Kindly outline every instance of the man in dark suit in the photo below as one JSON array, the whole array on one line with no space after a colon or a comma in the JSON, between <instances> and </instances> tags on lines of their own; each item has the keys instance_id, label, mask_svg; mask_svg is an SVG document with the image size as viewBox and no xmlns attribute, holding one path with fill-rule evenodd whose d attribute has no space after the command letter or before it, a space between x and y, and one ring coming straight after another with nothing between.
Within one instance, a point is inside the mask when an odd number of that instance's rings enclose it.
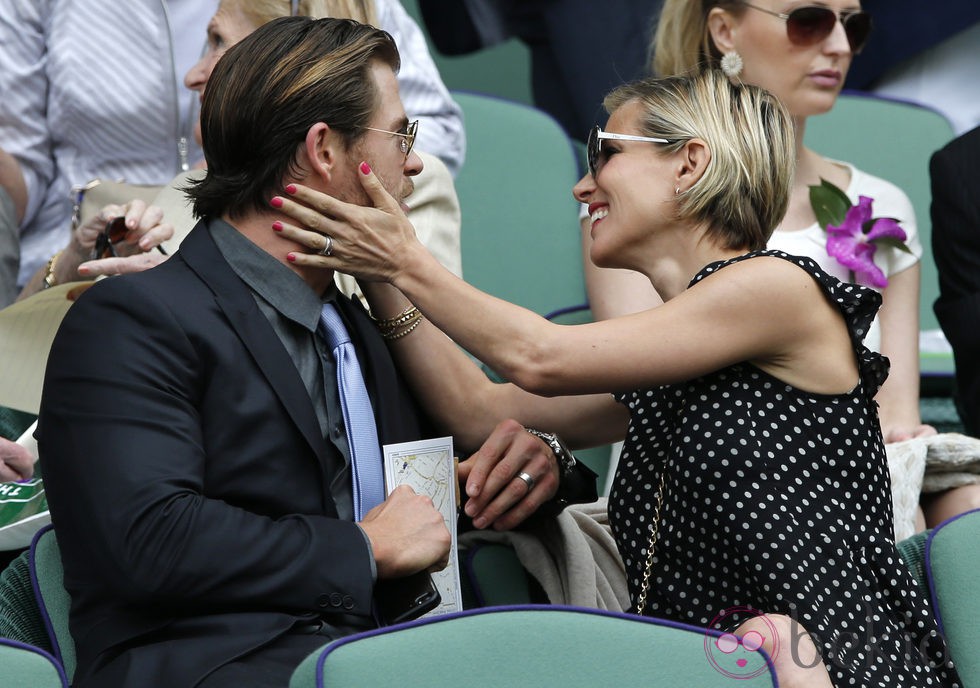
<instances>
[{"instance_id":1,"label":"man in dark suit","mask_svg":"<svg viewBox=\"0 0 980 688\"><path fill-rule=\"evenodd\" d=\"M352 202L365 202L356 177L359 162L366 160L398 198L408 195L422 162L411 151L411 131L395 85L398 52L387 33L346 20L289 18L267 24L226 52L208 83L201 113L208 174L188 192L201 221L170 260L150 271L103 280L83 295L64 320L49 358L37 434L52 517L62 554L78 660L74 686L285 686L293 667L312 650L338 636L375 626L372 610L375 582L444 567L451 538L432 502L402 487L358 519L352 479L356 424L346 422L332 350L317 322L332 303L354 345L376 425L373 445L421 439L428 429L392 362L376 325L358 305L335 294L331 271L303 269L287 259L302 248L273 231L285 219L268 202L290 182L300 182ZM561 473L549 446L512 422L500 424L491 450L480 448L474 461L504 467L523 494L512 485L487 509L534 508L559 494Z\"/></svg>"},{"instance_id":2,"label":"man in dark suit","mask_svg":"<svg viewBox=\"0 0 980 688\"><path fill-rule=\"evenodd\" d=\"M931 241L938 272L940 293L933 306L938 321L953 349L956 385L955 397L959 414L967 433L973 436L980 436L980 201L980 128L976 128L955 139L933 155L930 161L932 197L931 211L932 227ZM980 484L968 484L925 497L921 503L928 523L937 523L980 507Z\"/></svg>"},{"instance_id":3,"label":"man in dark suit","mask_svg":"<svg viewBox=\"0 0 980 688\"><path fill-rule=\"evenodd\" d=\"M936 316L953 348L956 369L957 399L961 418L968 433L980 437L980 201L980 127L962 135L934 154L930 162L930 172L932 184L932 247L938 271L940 294L934 305Z\"/></svg>"}]
</instances>

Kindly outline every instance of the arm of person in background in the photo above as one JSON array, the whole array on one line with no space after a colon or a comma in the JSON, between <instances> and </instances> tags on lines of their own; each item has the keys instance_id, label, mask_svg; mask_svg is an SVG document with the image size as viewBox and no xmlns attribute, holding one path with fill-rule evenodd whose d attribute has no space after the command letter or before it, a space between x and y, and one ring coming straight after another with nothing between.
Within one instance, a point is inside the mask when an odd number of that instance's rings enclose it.
<instances>
[{"instance_id":1,"label":"arm of person in background","mask_svg":"<svg viewBox=\"0 0 980 688\"><path fill-rule=\"evenodd\" d=\"M376 0L379 26L393 36L400 51L402 63L397 78L401 98L410 119L420 119L420 125L416 145L420 150L436 155L446 164L452 175L456 176L463 165L465 153L465 135L463 126L461 108L451 97L433 61L421 29L396 0Z\"/></svg>"},{"instance_id":2,"label":"arm of person in background","mask_svg":"<svg viewBox=\"0 0 980 688\"><path fill-rule=\"evenodd\" d=\"M451 174L441 159L430 153L418 151L424 164L423 171L414 178L415 187L412 193L405 201L409 208L409 217L418 230L419 239L442 265L458 276L462 276L462 262L460 236L461 230L461 213L458 199Z\"/></svg>"},{"instance_id":3,"label":"arm of person in background","mask_svg":"<svg viewBox=\"0 0 980 688\"><path fill-rule=\"evenodd\" d=\"M19 227L26 207L27 193L20 167L15 158L0 148L0 309L15 301L18 292L17 287L20 259Z\"/></svg>"},{"instance_id":4,"label":"arm of person in background","mask_svg":"<svg viewBox=\"0 0 980 688\"><path fill-rule=\"evenodd\" d=\"M26 210L28 194L26 184L19 164L15 158L0 147L0 185L6 192L13 203L16 221L20 223L23 219Z\"/></svg>"},{"instance_id":5,"label":"arm of person in background","mask_svg":"<svg viewBox=\"0 0 980 688\"><path fill-rule=\"evenodd\" d=\"M586 215L581 218L583 264L589 304L594 320L603 320L639 312L661 305L663 301L649 280L641 273L629 270L597 267L590 258L590 254L592 242L590 218Z\"/></svg>"},{"instance_id":6,"label":"arm of person in background","mask_svg":"<svg viewBox=\"0 0 980 688\"><path fill-rule=\"evenodd\" d=\"M0 43L3 47L4 66L0 71L0 93L4 94L0 102L0 144L18 163L21 177L20 184L25 196L22 210L18 213L22 225L30 221L39 209L45 195L44 191L53 181L55 174L55 163L51 156L51 134L47 125L47 111L46 42L43 18L47 14L49 1L34 2L13 1L0 3Z\"/></svg>"},{"instance_id":7,"label":"arm of person in background","mask_svg":"<svg viewBox=\"0 0 980 688\"><path fill-rule=\"evenodd\" d=\"M880 329L880 352L890 360L889 375L876 396L879 407L879 418L884 440L888 443L935 434L935 428L922 424L919 408L919 309L922 249L918 234L915 211L908 196L896 186L879 179L879 185L868 194L874 196L875 210L883 216L897 218L906 234L907 253L896 249L882 249L881 257L876 256L876 261L888 277L888 284L882 291L882 304L878 314Z\"/></svg>"},{"instance_id":8,"label":"arm of person in background","mask_svg":"<svg viewBox=\"0 0 980 688\"><path fill-rule=\"evenodd\" d=\"M163 210L140 200L134 200L124 205L109 205L104 207L93 217L75 229L67 246L57 254L52 264L36 272L17 298L21 300L43 289L50 270L52 285L94 278L101 275L119 274L144 270L163 262L167 257L163 252L153 250L173 235L173 226L163 221ZM120 216L125 216L128 232L122 241L114 245L117 256L92 260L96 240L109 221Z\"/></svg>"},{"instance_id":9,"label":"arm of person in background","mask_svg":"<svg viewBox=\"0 0 980 688\"><path fill-rule=\"evenodd\" d=\"M13 441L0 437L0 482L9 482L29 479L33 474L33 469L35 458L28 449Z\"/></svg>"},{"instance_id":10,"label":"arm of person in background","mask_svg":"<svg viewBox=\"0 0 980 688\"><path fill-rule=\"evenodd\" d=\"M936 430L931 426L922 424L919 408L919 318L920 265L917 261L913 266L890 276L888 285L883 291L879 318L881 326L881 353L888 357L890 364L888 377L876 396L879 407L879 417L883 436L886 443L899 441L936 434Z\"/></svg>"}]
</instances>

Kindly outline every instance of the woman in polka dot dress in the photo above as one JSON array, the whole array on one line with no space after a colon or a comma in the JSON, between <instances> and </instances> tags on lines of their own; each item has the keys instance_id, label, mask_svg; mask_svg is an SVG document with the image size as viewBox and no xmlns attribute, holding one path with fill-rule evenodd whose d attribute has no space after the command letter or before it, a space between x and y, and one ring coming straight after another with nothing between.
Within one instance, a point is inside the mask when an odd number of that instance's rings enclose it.
<instances>
[{"instance_id":1,"label":"woman in polka dot dress","mask_svg":"<svg viewBox=\"0 0 980 688\"><path fill-rule=\"evenodd\" d=\"M908 644L912 638L917 647L936 624L894 548L888 472L873 397L887 373L887 360L860 345L881 300L871 290L844 283L823 273L812 260L774 251L761 251L707 266L694 278L694 284L720 270L756 256L778 257L808 271L844 317L858 358L860 382L845 394L812 392L788 383L750 362L738 363L689 381L617 395L630 409L632 419L609 503L610 519L624 559L632 599L645 598L645 614L732 631L747 623L765 638L777 613L786 632L778 654L796 655L804 666L814 661L793 637L808 628L836 685L923 686L949 683L928 669L928 662L942 666L946 651L939 637L926 643L928 657L909 659ZM662 479L659 534L650 560L651 514L655 513Z\"/></svg>"},{"instance_id":2,"label":"woman in polka dot dress","mask_svg":"<svg viewBox=\"0 0 980 688\"><path fill-rule=\"evenodd\" d=\"M762 249L786 210L796 147L791 120L781 104L761 88L731 84L717 69L690 77L641 81L618 88L607 98L608 132L595 128L589 142L589 172L575 187L576 198L589 205L592 227L591 259L598 265L634 269L648 275L665 305L635 315L572 327L555 325L532 313L482 293L442 269L416 240L413 229L376 176L363 167L358 178L376 208L361 208L299 185L281 207L303 226L315 226L333 238L333 256L316 255L324 237L292 225L279 233L307 250L290 254L299 269L339 269L360 276L376 317L409 324L384 334L427 412L464 443L478 444L503 417L559 433L573 446L627 438L609 504L613 532L624 560L634 612L719 628L763 646L773 659L781 686L956 686L957 677L928 605L895 550L885 455L873 397L887 373L887 361L861 344L881 298L863 287L841 284L807 259ZM554 462L533 451L519 457L485 445L463 472L476 527L507 527L556 495L561 475ZM492 384L453 341L490 365L513 384ZM428 317L419 321L406 298Z\"/></svg>"}]
</instances>

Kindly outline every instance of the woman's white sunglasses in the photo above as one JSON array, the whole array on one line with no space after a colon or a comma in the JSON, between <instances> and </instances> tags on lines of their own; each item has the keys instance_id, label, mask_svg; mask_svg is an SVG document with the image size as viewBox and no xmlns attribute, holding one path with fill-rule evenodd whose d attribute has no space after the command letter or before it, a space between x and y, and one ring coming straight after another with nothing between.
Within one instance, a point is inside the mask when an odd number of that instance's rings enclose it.
<instances>
[{"instance_id":1,"label":"woman's white sunglasses","mask_svg":"<svg viewBox=\"0 0 980 688\"><path fill-rule=\"evenodd\" d=\"M597 175L600 164L601 150L601 140L617 140L647 142L665 144L674 143L681 139L670 139L622 134L603 131L599 126L595 126L590 132L587 142L587 157L589 172L594 177Z\"/></svg>"}]
</instances>

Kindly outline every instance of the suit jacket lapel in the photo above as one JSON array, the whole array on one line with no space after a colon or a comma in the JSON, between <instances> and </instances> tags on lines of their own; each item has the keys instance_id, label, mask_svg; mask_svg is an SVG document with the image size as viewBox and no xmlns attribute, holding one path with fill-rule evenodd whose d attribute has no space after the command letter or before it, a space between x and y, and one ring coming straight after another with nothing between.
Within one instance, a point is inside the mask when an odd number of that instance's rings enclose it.
<instances>
[{"instance_id":1,"label":"suit jacket lapel","mask_svg":"<svg viewBox=\"0 0 980 688\"><path fill-rule=\"evenodd\" d=\"M213 292L218 306L227 314L229 323L251 354L293 421L321 462L326 461L326 446L309 396L293 364L277 335L258 307L250 291L230 267L214 243L203 222L198 224L181 244L179 254L188 265Z\"/></svg>"}]
</instances>

